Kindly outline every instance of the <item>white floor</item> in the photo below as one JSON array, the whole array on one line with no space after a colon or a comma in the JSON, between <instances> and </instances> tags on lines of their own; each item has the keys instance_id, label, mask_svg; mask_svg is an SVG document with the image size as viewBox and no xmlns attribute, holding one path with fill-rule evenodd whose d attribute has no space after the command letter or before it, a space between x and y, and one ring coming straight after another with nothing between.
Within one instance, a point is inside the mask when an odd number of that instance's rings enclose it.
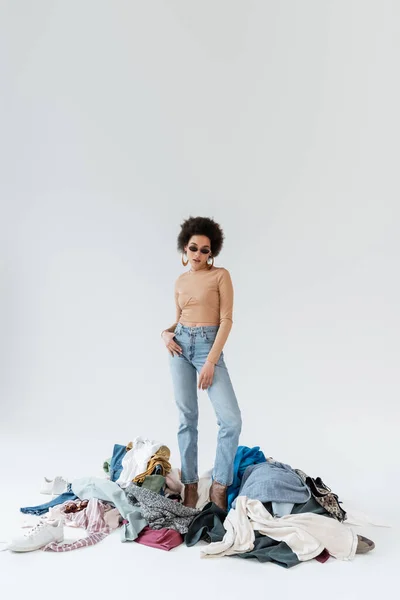
<instances>
[{"instance_id":1,"label":"white floor","mask_svg":"<svg viewBox=\"0 0 400 600\"><path fill-rule=\"evenodd\" d=\"M191 599L218 598L241 599L250 597L273 598L341 599L398 598L398 574L400 555L398 539L399 528L390 515L391 528L367 527L359 531L376 541L376 551L364 556L357 556L353 562L341 562L331 559L325 564L312 561L287 570L273 564L235 558L199 559L199 546L188 548L184 545L170 552L149 548L133 543L121 543L118 531L96 546L63 554L45 553L41 551L24 554L0 552L0 597L5 599L24 598L53 598L62 599L137 597L171 600L188 594ZM89 439L83 456L76 455L73 441L46 440L39 443L37 433L23 438L2 437L0 449L3 460L3 473L1 489L0 540L6 540L14 529L20 525L24 518L18 507L43 503L47 497L38 494L42 477L60 472L70 477L101 474L101 467L93 473L93 457L97 453Z\"/></svg>"}]
</instances>

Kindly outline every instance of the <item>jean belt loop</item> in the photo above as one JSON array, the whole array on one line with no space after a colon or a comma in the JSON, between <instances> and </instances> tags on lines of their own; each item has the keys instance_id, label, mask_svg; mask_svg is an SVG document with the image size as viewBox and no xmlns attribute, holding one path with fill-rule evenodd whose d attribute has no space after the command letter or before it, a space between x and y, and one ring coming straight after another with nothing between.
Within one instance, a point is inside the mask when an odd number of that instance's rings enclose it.
<instances>
[{"instance_id":1,"label":"jean belt loop","mask_svg":"<svg viewBox=\"0 0 400 600\"><path fill-rule=\"evenodd\" d=\"M203 325L201 328L201 335L203 339L205 336L205 331Z\"/></svg>"}]
</instances>

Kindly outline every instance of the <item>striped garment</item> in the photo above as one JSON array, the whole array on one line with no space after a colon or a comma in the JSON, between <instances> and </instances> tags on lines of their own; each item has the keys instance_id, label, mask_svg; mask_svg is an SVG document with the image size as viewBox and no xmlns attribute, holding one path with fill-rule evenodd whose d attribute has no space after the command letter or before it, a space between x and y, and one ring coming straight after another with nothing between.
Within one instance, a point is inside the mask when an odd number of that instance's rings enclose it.
<instances>
[{"instance_id":1,"label":"striped garment","mask_svg":"<svg viewBox=\"0 0 400 600\"><path fill-rule=\"evenodd\" d=\"M94 545L101 541L111 533L112 529L106 523L104 517L106 513L112 506L98 499L92 498L85 509L76 513L64 514L64 519L73 523L75 527L82 528L87 531L88 536L70 543L60 543L52 542L43 547L42 550L46 551L65 552Z\"/></svg>"}]
</instances>

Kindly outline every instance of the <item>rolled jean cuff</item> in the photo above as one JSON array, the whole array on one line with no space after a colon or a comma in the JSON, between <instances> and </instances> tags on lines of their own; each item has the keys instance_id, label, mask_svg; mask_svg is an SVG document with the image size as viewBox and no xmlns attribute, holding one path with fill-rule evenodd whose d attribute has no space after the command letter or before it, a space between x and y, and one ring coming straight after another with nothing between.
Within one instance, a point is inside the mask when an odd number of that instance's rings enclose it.
<instances>
[{"instance_id":1,"label":"rolled jean cuff","mask_svg":"<svg viewBox=\"0 0 400 600\"><path fill-rule=\"evenodd\" d=\"M181 480L181 483L185 485L187 484L198 483L199 481L199 479L194 479L196 480L185 481Z\"/></svg>"},{"instance_id":2,"label":"rolled jean cuff","mask_svg":"<svg viewBox=\"0 0 400 600\"><path fill-rule=\"evenodd\" d=\"M213 483L214 481L219 484L227 487L231 487L229 486L232 485L232 481L231 483L224 483L214 478L212 478Z\"/></svg>"}]
</instances>

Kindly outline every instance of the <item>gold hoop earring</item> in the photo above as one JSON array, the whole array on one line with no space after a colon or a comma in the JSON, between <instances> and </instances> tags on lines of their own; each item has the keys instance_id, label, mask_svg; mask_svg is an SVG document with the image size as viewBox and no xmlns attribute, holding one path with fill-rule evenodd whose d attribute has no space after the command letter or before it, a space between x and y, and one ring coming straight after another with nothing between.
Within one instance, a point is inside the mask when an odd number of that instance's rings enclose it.
<instances>
[{"instance_id":1,"label":"gold hoop earring","mask_svg":"<svg viewBox=\"0 0 400 600\"><path fill-rule=\"evenodd\" d=\"M211 265L208 261L210 259L207 259L208 268L211 269L214 265L214 258L212 255L211 259L212 259Z\"/></svg>"},{"instance_id":2,"label":"gold hoop earring","mask_svg":"<svg viewBox=\"0 0 400 600\"><path fill-rule=\"evenodd\" d=\"M182 253L181 261L183 266L185 267L187 266L189 261L187 259L185 263L184 258L184 254Z\"/></svg>"}]
</instances>

